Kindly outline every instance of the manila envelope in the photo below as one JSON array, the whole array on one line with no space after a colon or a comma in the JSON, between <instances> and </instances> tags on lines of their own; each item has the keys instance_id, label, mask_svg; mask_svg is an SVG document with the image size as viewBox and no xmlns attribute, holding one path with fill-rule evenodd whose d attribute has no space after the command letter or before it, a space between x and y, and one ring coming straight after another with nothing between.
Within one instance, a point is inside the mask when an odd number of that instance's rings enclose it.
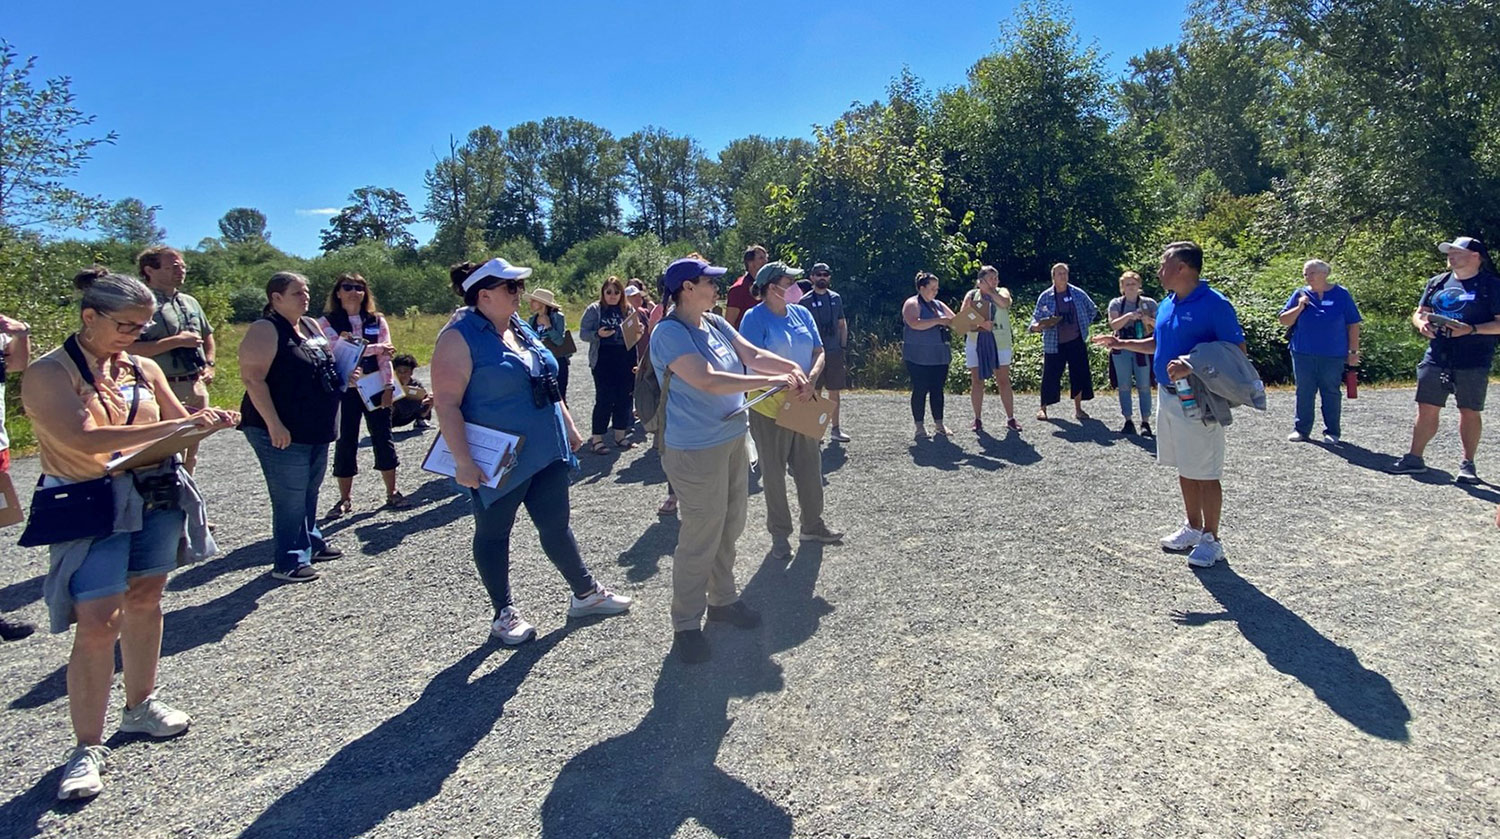
<instances>
[{"instance_id":1,"label":"manila envelope","mask_svg":"<svg viewBox=\"0 0 1500 839\"><path fill-rule=\"evenodd\" d=\"M818 440L822 439L831 421L832 411L832 404L830 400L815 396L804 403L790 396L783 401L776 425Z\"/></svg>"},{"instance_id":2,"label":"manila envelope","mask_svg":"<svg viewBox=\"0 0 1500 839\"><path fill-rule=\"evenodd\" d=\"M642 336L642 326L639 317L632 313L626 317L622 324L624 341L627 348L633 348Z\"/></svg>"},{"instance_id":3,"label":"manila envelope","mask_svg":"<svg viewBox=\"0 0 1500 839\"><path fill-rule=\"evenodd\" d=\"M0 472L0 527L7 527L21 522L25 518L13 483L8 473Z\"/></svg>"},{"instance_id":4,"label":"manila envelope","mask_svg":"<svg viewBox=\"0 0 1500 839\"><path fill-rule=\"evenodd\" d=\"M977 330L979 325L985 318L975 309L965 305L956 314L951 327L956 334L966 334Z\"/></svg>"}]
</instances>

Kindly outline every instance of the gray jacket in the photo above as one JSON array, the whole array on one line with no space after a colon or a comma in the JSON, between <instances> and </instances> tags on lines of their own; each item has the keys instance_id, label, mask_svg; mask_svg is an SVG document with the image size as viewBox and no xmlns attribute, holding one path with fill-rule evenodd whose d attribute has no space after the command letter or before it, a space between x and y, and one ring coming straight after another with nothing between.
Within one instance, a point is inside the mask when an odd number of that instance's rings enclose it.
<instances>
[{"instance_id":1,"label":"gray jacket","mask_svg":"<svg viewBox=\"0 0 1500 839\"><path fill-rule=\"evenodd\" d=\"M159 466L115 475L112 480L115 512L114 533L136 532L143 528L144 500L136 489L133 475L144 477L175 470L180 482L179 504L186 515L184 538L179 544L177 567L205 559L218 553L218 547L207 527L205 504L192 478L176 457ZM76 618L75 607L69 587L72 576L82 566L94 539L80 539L51 545L49 570L43 585L44 598L49 610L50 632L65 633Z\"/></svg>"},{"instance_id":2,"label":"gray jacket","mask_svg":"<svg viewBox=\"0 0 1500 839\"><path fill-rule=\"evenodd\" d=\"M1267 406L1264 385L1258 373L1237 344L1221 341L1200 343L1188 355L1179 358L1193 368L1190 377L1205 424L1214 422L1227 427L1232 423L1231 408L1249 406L1264 412Z\"/></svg>"}]
</instances>

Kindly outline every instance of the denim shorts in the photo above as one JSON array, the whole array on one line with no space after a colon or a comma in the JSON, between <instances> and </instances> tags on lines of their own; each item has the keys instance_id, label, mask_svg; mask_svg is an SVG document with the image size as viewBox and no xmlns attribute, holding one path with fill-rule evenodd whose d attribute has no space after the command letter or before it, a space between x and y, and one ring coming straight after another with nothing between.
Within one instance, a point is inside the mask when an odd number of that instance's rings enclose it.
<instances>
[{"instance_id":1,"label":"denim shorts","mask_svg":"<svg viewBox=\"0 0 1500 839\"><path fill-rule=\"evenodd\" d=\"M185 529L185 513L181 510L153 510L145 513L142 530L129 533L116 533L93 541L83 562L69 580L69 591L74 601L79 602L117 595L127 590L129 578L166 575L176 568L179 543Z\"/></svg>"}]
</instances>

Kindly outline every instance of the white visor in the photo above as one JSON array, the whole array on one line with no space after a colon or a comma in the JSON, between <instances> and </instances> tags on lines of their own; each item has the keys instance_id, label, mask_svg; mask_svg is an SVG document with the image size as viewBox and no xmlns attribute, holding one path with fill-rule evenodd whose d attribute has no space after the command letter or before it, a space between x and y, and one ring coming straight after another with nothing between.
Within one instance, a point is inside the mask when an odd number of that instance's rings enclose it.
<instances>
[{"instance_id":1,"label":"white visor","mask_svg":"<svg viewBox=\"0 0 1500 839\"><path fill-rule=\"evenodd\" d=\"M500 258L493 258L479 267L464 281L462 288L466 292L485 280L492 278L498 278L504 280L513 280L524 279L532 275L532 269L528 267L514 266Z\"/></svg>"}]
</instances>

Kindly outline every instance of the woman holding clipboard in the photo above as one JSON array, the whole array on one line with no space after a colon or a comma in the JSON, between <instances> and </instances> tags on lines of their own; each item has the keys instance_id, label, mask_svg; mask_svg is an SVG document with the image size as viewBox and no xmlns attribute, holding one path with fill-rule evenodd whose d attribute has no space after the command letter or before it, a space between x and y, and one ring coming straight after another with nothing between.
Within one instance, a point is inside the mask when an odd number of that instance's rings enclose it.
<instances>
[{"instance_id":1,"label":"woman holding clipboard","mask_svg":"<svg viewBox=\"0 0 1500 839\"><path fill-rule=\"evenodd\" d=\"M55 633L77 622L67 674L68 702L77 743L62 771L58 799L92 798L102 790L100 773L110 750L102 744L119 641L126 700L118 730L162 739L186 731L191 718L154 697L162 633L161 595L168 575L176 567L191 508L196 505L195 529L207 529L191 475L171 456L155 470L147 465L109 477L106 465L118 451L139 449L186 427L228 428L240 421L234 412L208 408L189 416L155 362L125 352L153 318L155 301L151 291L139 281L98 267L79 273L73 282L82 290L81 327L59 347L30 364L22 401L32 422L40 454L42 476L22 544L50 544L51 560L43 588ZM190 542L189 556L212 553L211 541L203 534Z\"/></svg>"},{"instance_id":2,"label":"woman holding clipboard","mask_svg":"<svg viewBox=\"0 0 1500 839\"><path fill-rule=\"evenodd\" d=\"M329 342L358 339L363 341L363 353L358 366L360 377L378 375L384 384L374 410L368 410L360 387L352 386L345 391L341 405L339 433L334 449L333 475L337 480L340 496L325 518L334 519L352 511L351 493L354 476L358 473L357 456L361 419L369 432L376 470L381 473L387 493L386 507L395 510L409 509L412 505L396 488L396 472L399 462L392 438L391 408L394 399L395 377L392 362L393 347L387 321L378 311L373 291L362 275L353 272L340 275L331 290L319 325Z\"/></svg>"},{"instance_id":3,"label":"woman holding clipboard","mask_svg":"<svg viewBox=\"0 0 1500 839\"><path fill-rule=\"evenodd\" d=\"M582 559L570 523L569 474L582 439L562 398L557 379L558 363L537 334L519 317L518 308L531 270L496 258L482 264L464 262L449 269L452 285L466 306L438 337L431 365L434 404L442 435L454 458L456 482L470 491L474 518L473 559L495 609L490 634L506 645L517 645L534 637L536 631L514 606L509 579L511 533L518 509L524 504L537 529L543 550L567 581L572 593L568 613L570 617L615 614L628 610L632 600L597 583ZM489 479L471 457L465 422L520 436L520 451L498 487L487 486Z\"/></svg>"}]
</instances>

